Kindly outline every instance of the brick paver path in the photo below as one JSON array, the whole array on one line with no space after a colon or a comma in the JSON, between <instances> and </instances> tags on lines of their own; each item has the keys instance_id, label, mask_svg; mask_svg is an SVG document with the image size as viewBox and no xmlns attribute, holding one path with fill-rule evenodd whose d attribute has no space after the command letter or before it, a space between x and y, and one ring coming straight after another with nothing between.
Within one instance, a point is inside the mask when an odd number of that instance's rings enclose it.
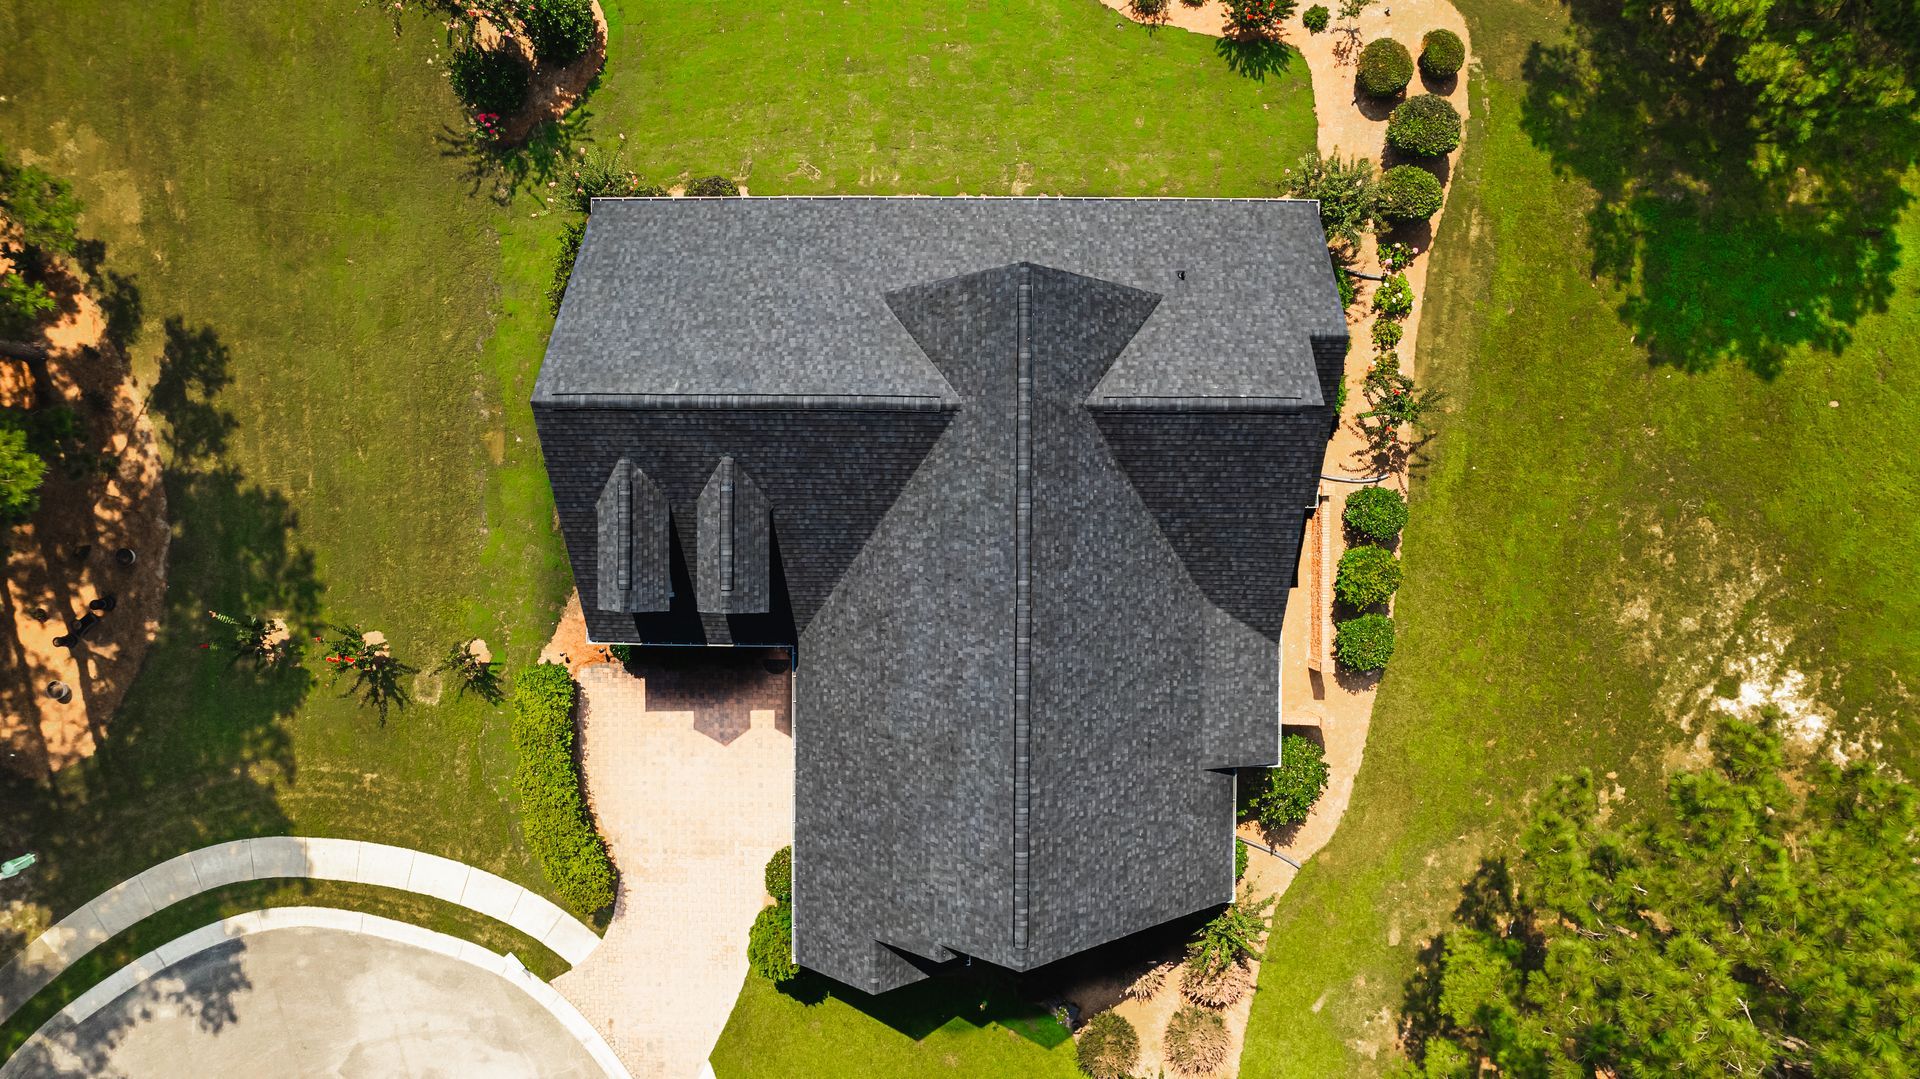
<instances>
[{"instance_id":1,"label":"brick paver path","mask_svg":"<svg viewBox=\"0 0 1920 1079\"><path fill-rule=\"evenodd\" d=\"M746 971L747 930L764 902L762 868L773 852L792 841L793 742L786 730L786 675L739 669L731 681L700 676L679 667L655 667L652 700L643 658L640 678L611 663L579 671L581 744L588 798L620 872L620 890L611 924L599 949L554 983L609 1043L634 1076L692 1079L700 1073L732 1009Z\"/></svg>"}]
</instances>

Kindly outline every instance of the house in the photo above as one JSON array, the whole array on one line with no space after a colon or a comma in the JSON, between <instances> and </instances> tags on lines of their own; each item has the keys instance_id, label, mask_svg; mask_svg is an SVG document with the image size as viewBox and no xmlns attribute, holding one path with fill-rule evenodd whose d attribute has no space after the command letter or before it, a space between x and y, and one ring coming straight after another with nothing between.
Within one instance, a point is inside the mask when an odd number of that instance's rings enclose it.
<instances>
[{"instance_id":1,"label":"house","mask_svg":"<svg viewBox=\"0 0 1920 1079\"><path fill-rule=\"evenodd\" d=\"M879 198L597 200L532 399L554 495L592 638L598 642L792 646L795 657L795 957L800 964L872 993L903 985L961 956L1024 971L1233 897L1234 768L1276 763L1280 733L1278 640L1349 341L1315 203L1284 200Z\"/></svg>"}]
</instances>

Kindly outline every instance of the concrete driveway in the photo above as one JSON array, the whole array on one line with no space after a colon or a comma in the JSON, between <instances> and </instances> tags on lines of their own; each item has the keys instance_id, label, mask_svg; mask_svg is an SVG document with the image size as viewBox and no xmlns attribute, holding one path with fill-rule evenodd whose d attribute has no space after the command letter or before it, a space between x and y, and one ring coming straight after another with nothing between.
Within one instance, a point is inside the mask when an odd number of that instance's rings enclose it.
<instances>
[{"instance_id":1,"label":"concrete driveway","mask_svg":"<svg viewBox=\"0 0 1920 1079\"><path fill-rule=\"evenodd\" d=\"M598 949L553 984L597 1029L634 1076L692 1079L699 1074L733 1008L746 972L747 933L764 900L763 867L774 851L792 842L793 744L790 734L790 682L781 653L717 650L644 650L631 672L609 663L579 671L581 744L587 790L596 820L621 874L613 920Z\"/></svg>"},{"instance_id":2,"label":"concrete driveway","mask_svg":"<svg viewBox=\"0 0 1920 1079\"><path fill-rule=\"evenodd\" d=\"M184 1079L203 1076L479 1079L540 1076L584 1079L605 1074L557 1019L519 988L495 974L444 956L388 940L330 929L290 928L257 934L198 953L125 993L51 1045L36 1038L0 1068L0 1079L70 1079L122 1076L132 1079Z\"/></svg>"}]
</instances>

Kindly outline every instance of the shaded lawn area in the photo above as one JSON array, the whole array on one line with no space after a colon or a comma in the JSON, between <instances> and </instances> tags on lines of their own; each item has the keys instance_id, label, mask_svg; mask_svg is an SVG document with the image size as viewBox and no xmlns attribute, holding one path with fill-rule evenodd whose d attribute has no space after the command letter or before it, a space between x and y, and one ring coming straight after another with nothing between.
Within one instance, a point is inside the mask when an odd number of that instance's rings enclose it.
<instances>
[{"instance_id":1,"label":"shaded lawn area","mask_svg":"<svg viewBox=\"0 0 1920 1079\"><path fill-rule=\"evenodd\" d=\"M532 659L569 584L526 402L551 323L544 295L564 212L545 182L566 178L558 154L479 162L460 145L461 118L441 75L446 38L435 22L338 0L317 6L279 0L216 11L182 0L133 5L22 0L1 10L0 139L75 183L119 291L119 323L168 439L172 548L168 619L100 755L52 783L0 789L0 845L42 852L26 897L59 915L120 879L185 849L246 835L286 833L380 839L452 856L547 891L514 823L511 747L500 711L452 694L379 718L330 688L317 657L280 676L257 675L202 652L208 609L285 614L309 635L340 621L386 632L400 658L426 669L451 642L483 634L512 669ZM626 134L627 161L651 181L726 172L758 192L1265 195L1315 137L1309 81L1297 53L1224 58L1210 39L1134 26L1088 0L997 8L953 0L920 0L879 10L851 5L607 4L613 35L608 75L548 146L564 154ZM999 989L926 987L862 1011L839 997L792 998L751 982L718 1054L730 1074L838 1074L863 1054L876 1074L1046 1074L1071 1072L1071 1049L1053 1023ZM378 909L374 899L341 890L323 901ZM170 932L169 911L129 933Z\"/></svg>"},{"instance_id":2,"label":"shaded lawn area","mask_svg":"<svg viewBox=\"0 0 1920 1079\"><path fill-rule=\"evenodd\" d=\"M1907 468L1909 431L1920 418L1920 372L1911 361L1920 331L1920 215L1909 208L1882 237L1788 235L1778 221L1676 199L1602 206L1585 165L1606 156L1604 143L1571 152L1542 106L1540 59L1567 42L1564 18L1548 4L1461 0L1482 72L1474 87L1472 131L1437 243L1419 357L1422 375L1450 393L1449 409L1416 484L1398 609L1402 640L1377 701L1364 767L1342 828L1283 897L1241 1070L1244 1077L1379 1074L1392 1058L1402 987L1480 857L1512 851L1526 800L1560 772L1591 766L1618 813L1654 802L1662 772L1693 758L1720 696L1741 688L1815 703L1847 737L1883 742L1886 758L1910 773L1920 756L1911 689L1920 679L1920 483ZM1620 124L1618 139L1644 138L1641 127ZM1726 270L1675 279L1687 265ZM1622 143L1620 159L1648 160Z\"/></svg>"}]
</instances>

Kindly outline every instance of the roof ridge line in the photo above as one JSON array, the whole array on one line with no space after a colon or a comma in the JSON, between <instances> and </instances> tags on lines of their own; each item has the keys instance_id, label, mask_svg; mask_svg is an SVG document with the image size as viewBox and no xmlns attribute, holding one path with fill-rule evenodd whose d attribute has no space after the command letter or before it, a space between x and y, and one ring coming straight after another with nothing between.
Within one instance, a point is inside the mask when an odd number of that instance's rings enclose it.
<instances>
[{"instance_id":1,"label":"roof ridge line","mask_svg":"<svg viewBox=\"0 0 1920 1079\"><path fill-rule=\"evenodd\" d=\"M551 407L589 409L837 409L877 411L954 411L960 406L959 398L922 395L848 394L773 394L577 393L550 394L535 401Z\"/></svg>"},{"instance_id":2,"label":"roof ridge line","mask_svg":"<svg viewBox=\"0 0 1920 1079\"><path fill-rule=\"evenodd\" d=\"M1084 406L1092 410L1150 412L1235 411L1253 412L1290 411L1311 407L1307 398L1298 396L1210 395L1166 395L1162 396L1091 396L1086 401Z\"/></svg>"}]
</instances>

